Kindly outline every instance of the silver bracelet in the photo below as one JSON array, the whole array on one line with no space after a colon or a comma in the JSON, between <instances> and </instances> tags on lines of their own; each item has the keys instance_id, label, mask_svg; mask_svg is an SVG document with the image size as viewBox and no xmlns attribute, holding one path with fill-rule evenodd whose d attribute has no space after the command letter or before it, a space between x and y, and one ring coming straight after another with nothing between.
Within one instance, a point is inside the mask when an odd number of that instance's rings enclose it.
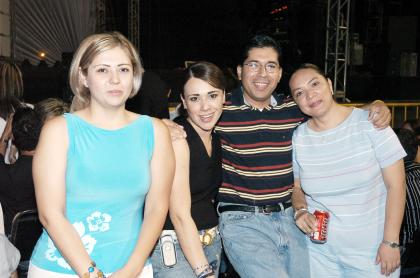
<instances>
[{"instance_id":1,"label":"silver bracelet","mask_svg":"<svg viewBox=\"0 0 420 278\"><path fill-rule=\"evenodd\" d=\"M383 240L382 243L392 248L399 248L400 246L398 243L385 240Z\"/></svg>"},{"instance_id":2,"label":"silver bracelet","mask_svg":"<svg viewBox=\"0 0 420 278\"><path fill-rule=\"evenodd\" d=\"M307 212L309 212L307 208L300 208L294 212L294 216L293 217L296 222L296 220L297 214L302 211L309 213Z\"/></svg>"}]
</instances>

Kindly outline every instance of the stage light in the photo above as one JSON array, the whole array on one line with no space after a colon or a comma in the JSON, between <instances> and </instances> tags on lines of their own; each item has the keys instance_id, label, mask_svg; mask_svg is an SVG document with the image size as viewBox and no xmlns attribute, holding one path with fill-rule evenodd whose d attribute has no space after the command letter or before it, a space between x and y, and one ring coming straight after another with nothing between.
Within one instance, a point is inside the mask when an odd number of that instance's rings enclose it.
<instances>
[{"instance_id":1,"label":"stage light","mask_svg":"<svg viewBox=\"0 0 420 278\"><path fill-rule=\"evenodd\" d=\"M41 51L42 52L38 52L40 53L38 54L41 59L45 59L46 55L46 53Z\"/></svg>"}]
</instances>

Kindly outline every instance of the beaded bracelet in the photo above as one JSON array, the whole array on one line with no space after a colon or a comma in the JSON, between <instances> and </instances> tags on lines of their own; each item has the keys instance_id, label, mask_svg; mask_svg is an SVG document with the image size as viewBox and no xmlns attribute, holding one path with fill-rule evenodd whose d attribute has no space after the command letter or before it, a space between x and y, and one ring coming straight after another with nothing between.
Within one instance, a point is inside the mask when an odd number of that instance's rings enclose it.
<instances>
[{"instance_id":1,"label":"beaded bracelet","mask_svg":"<svg viewBox=\"0 0 420 278\"><path fill-rule=\"evenodd\" d=\"M87 272L83 274L83 278L90 278L91 273L95 272L96 264L93 260L92 262L91 260L90 265L88 268L88 272ZM102 271L99 269L98 269L96 278L106 278Z\"/></svg>"},{"instance_id":2,"label":"beaded bracelet","mask_svg":"<svg viewBox=\"0 0 420 278\"><path fill-rule=\"evenodd\" d=\"M197 274L198 271L202 269L206 269L210 267L210 266L208 263L203 265L198 266L193 269L195 274Z\"/></svg>"}]
</instances>

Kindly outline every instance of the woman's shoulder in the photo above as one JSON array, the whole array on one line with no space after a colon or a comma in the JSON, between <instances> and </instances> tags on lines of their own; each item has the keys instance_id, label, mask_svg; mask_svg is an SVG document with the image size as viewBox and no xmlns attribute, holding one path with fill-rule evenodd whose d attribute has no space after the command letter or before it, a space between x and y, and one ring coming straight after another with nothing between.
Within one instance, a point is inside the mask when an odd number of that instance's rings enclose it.
<instances>
[{"instance_id":1,"label":"woman's shoulder","mask_svg":"<svg viewBox=\"0 0 420 278\"><path fill-rule=\"evenodd\" d=\"M359 108L354 108L349 118L347 125L350 125L357 126L361 129L365 130L369 130L374 129L374 127L372 123L369 119L369 112L370 111Z\"/></svg>"},{"instance_id":2,"label":"woman's shoulder","mask_svg":"<svg viewBox=\"0 0 420 278\"><path fill-rule=\"evenodd\" d=\"M297 126L294 132L294 136L297 136L303 134L307 130L307 126L308 122L309 121L304 122Z\"/></svg>"}]
</instances>

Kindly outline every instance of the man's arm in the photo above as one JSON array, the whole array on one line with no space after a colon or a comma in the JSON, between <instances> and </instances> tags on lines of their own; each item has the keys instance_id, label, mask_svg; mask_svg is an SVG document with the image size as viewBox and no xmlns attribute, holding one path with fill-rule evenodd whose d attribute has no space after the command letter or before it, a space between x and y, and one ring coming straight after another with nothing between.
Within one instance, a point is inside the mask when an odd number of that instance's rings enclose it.
<instances>
[{"instance_id":1,"label":"man's arm","mask_svg":"<svg viewBox=\"0 0 420 278\"><path fill-rule=\"evenodd\" d=\"M362 109L370 111L369 112L369 119L375 127L381 129L385 128L389 126L391 121L391 114L390 110L384 102L380 100L376 100L371 103L365 105L361 107Z\"/></svg>"}]
</instances>

